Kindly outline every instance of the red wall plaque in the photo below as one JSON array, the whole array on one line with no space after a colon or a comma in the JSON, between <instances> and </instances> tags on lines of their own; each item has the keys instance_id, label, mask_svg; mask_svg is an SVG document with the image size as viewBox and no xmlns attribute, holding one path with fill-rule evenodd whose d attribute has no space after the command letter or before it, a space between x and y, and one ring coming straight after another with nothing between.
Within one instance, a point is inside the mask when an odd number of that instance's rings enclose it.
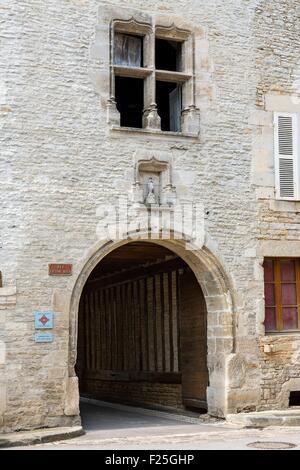
<instances>
[{"instance_id":1,"label":"red wall plaque","mask_svg":"<svg viewBox=\"0 0 300 470\"><path fill-rule=\"evenodd\" d=\"M48 274L54 276L65 276L72 275L72 264L64 264L54 263L48 265L49 269Z\"/></svg>"}]
</instances>

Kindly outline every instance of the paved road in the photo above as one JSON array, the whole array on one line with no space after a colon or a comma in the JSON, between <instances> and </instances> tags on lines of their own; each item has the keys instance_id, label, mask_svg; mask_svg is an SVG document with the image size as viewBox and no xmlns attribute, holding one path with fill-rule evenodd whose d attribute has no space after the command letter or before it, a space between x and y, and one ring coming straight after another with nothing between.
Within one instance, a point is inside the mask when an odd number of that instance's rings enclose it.
<instances>
[{"instance_id":1,"label":"paved road","mask_svg":"<svg viewBox=\"0 0 300 470\"><path fill-rule=\"evenodd\" d=\"M223 421L215 422L204 422L196 423L186 422L164 416L129 408L120 409L109 406L97 406L84 403L81 407L82 421L86 434L80 437L60 442L25 447L22 449L56 449L88 449L125 450L160 449L164 450L175 449L199 449L203 450L228 449L236 450L247 449L248 444L257 441L281 441L296 444L300 450L300 428L267 428L263 430L251 429L242 429L237 426L227 425Z\"/></svg>"}]
</instances>

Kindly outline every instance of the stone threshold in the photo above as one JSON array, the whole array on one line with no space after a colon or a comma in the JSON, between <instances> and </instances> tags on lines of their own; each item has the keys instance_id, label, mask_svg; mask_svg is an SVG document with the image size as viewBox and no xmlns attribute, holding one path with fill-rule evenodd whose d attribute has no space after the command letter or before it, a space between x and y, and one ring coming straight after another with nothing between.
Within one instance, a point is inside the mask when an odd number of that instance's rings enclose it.
<instances>
[{"instance_id":1,"label":"stone threshold","mask_svg":"<svg viewBox=\"0 0 300 470\"><path fill-rule=\"evenodd\" d=\"M272 410L248 413L230 414L226 415L226 422L229 424L243 425L241 426L247 427L262 428L272 426L300 426L300 407L286 410Z\"/></svg>"},{"instance_id":2,"label":"stone threshold","mask_svg":"<svg viewBox=\"0 0 300 470\"><path fill-rule=\"evenodd\" d=\"M207 414L200 414L196 412L183 410L177 410L173 408L163 407L158 407L150 406L152 407L128 405L113 402L109 402L102 400L96 399L85 396L80 396L80 403L85 403L96 406L103 407L111 408L117 410L140 414L144 415L160 417L163 418L183 422L187 422L193 424L216 424L221 425L225 424L225 420L221 418L216 418L212 417Z\"/></svg>"},{"instance_id":3,"label":"stone threshold","mask_svg":"<svg viewBox=\"0 0 300 470\"><path fill-rule=\"evenodd\" d=\"M25 431L11 433L0 435L0 448L6 448L31 445L51 442L56 441L69 439L83 435L85 432L81 426L74 426L72 427L65 427L47 428Z\"/></svg>"}]
</instances>

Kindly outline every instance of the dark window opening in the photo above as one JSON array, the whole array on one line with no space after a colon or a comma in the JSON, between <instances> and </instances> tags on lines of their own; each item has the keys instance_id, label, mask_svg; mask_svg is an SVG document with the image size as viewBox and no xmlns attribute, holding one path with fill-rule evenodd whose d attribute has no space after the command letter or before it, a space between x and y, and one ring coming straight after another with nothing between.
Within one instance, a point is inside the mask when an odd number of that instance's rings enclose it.
<instances>
[{"instance_id":1,"label":"dark window opening","mask_svg":"<svg viewBox=\"0 0 300 470\"><path fill-rule=\"evenodd\" d=\"M140 36L136 36L118 33L115 33L114 44L114 64L119 65L134 67L143 67L143 38Z\"/></svg>"},{"instance_id":2,"label":"dark window opening","mask_svg":"<svg viewBox=\"0 0 300 470\"><path fill-rule=\"evenodd\" d=\"M161 70L178 71L182 71L182 62L181 58L182 54L182 46L181 42L158 39L156 39L155 44L155 63L156 69Z\"/></svg>"},{"instance_id":3,"label":"dark window opening","mask_svg":"<svg viewBox=\"0 0 300 470\"><path fill-rule=\"evenodd\" d=\"M181 87L175 83L156 81L156 101L158 109L158 113L161 118L161 130L165 131L169 131L180 132L181 128Z\"/></svg>"},{"instance_id":4,"label":"dark window opening","mask_svg":"<svg viewBox=\"0 0 300 470\"><path fill-rule=\"evenodd\" d=\"M117 108L120 113L121 122L121 126L128 127L142 128L142 119L144 103L143 91L144 93L143 79L119 77L115 77L115 95L117 104Z\"/></svg>"},{"instance_id":5,"label":"dark window opening","mask_svg":"<svg viewBox=\"0 0 300 470\"><path fill-rule=\"evenodd\" d=\"M300 391L292 391L294 392L290 392L289 402L289 406L300 406Z\"/></svg>"}]
</instances>

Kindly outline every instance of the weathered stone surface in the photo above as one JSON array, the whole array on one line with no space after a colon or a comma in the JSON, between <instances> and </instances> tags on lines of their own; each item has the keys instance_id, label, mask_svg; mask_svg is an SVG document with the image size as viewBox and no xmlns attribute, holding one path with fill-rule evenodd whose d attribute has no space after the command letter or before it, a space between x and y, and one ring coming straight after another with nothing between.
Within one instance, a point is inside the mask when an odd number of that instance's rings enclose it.
<instances>
[{"instance_id":1,"label":"weathered stone surface","mask_svg":"<svg viewBox=\"0 0 300 470\"><path fill-rule=\"evenodd\" d=\"M247 365L243 356L237 355L231 355L231 357L229 358L227 366L228 370L228 381L231 388L242 388L245 382L246 376Z\"/></svg>"},{"instance_id":2,"label":"weathered stone surface","mask_svg":"<svg viewBox=\"0 0 300 470\"><path fill-rule=\"evenodd\" d=\"M286 410L282 411L272 410L261 412L254 412L233 414L229 414L225 417L228 423L237 424L246 426L257 427L280 426L300 426L300 410Z\"/></svg>"},{"instance_id":3,"label":"weathered stone surface","mask_svg":"<svg viewBox=\"0 0 300 470\"><path fill-rule=\"evenodd\" d=\"M71 377L67 379L66 395L64 413L67 416L78 416L79 412L79 399L78 378L76 377Z\"/></svg>"},{"instance_id":4,"label":"weathered stone surface","mask_svg":"<svg viewBox=\"0 0 300 470\"><path fill-rule=\"evenodd\" d=\"M300 391L300 365L299 361L300 339L297 335L283 335L281 336L267 336L261 339L261 352L262 356L261 367L262 372L261 381L261 398L259 410L268 410L271 405L273 409L285 409L289 407L289 396L291 391ZM265 348L266 345L271 346L270 348ZM269 350L271 352L265 352L265 349Z\"/></svg>"},{"instance_id":5,"label":"weathered stone surface","mask_svg":"<svg viewBox=\"0 0 300 470\"><path fill-rule=\"evenodd\" d=\"M4 414L6 410L6 402L7 404L6 395L6 384L4 383L0 383L0 422L2 427L4 420Z\"/></svg>"},{"instance_id":6,"label":"weathered stone surface","mask_svg":"<svg viewBox=\"0 0 300 470\"><path fill-rule=\"evenodd\" d=\"M60 428L44 429L23 432L9 433L4 436L0 440L0 448L7 448L28 445L34 445L43 443L69 439L80 436L84 434L84 432L81 426L65 427L58 427Z\"/></svg>"}]
</instances>

